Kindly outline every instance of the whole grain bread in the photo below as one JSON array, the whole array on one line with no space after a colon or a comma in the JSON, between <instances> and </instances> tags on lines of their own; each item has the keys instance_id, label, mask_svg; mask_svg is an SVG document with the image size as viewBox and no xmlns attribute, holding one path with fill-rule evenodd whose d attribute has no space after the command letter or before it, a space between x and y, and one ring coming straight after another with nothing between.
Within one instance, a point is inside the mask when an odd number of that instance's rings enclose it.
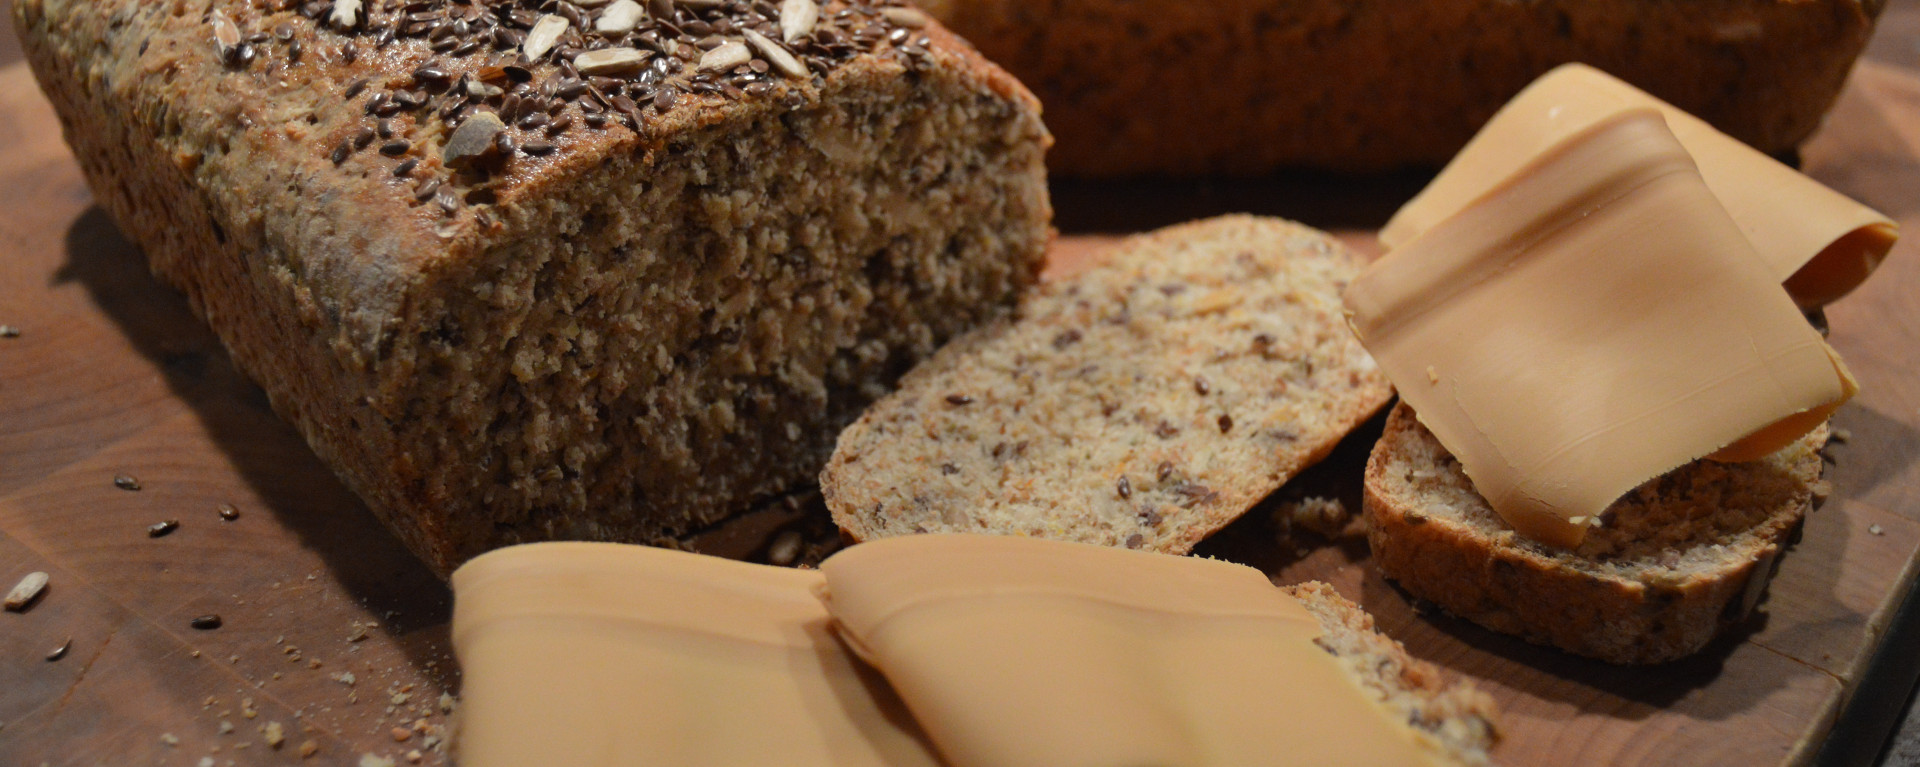
<instances>
[{"instance_id":1,"label":"whole grain bread","mask_svg":"<svg viewBox=\"0 0 1920 767\"><path fill-rule=\"evenodd\" d=\"M1103 262L1077 275L1048 282L1022 302L1017 316L965 335L908 374L899 388L844 431L820 482L835 521L856 540L925 532L978 532L1034 536L1183 554L1328 452L1390 399L1390 385L1344 323L1339 295L1362 265L1361 259L1326 234L1279 219L1227 216L1163 229L1118 243Z\"/></svg>"},{"instance_id":2,"label":"whole grain bread","mask_svg":"<svg viewBox=\"0 0 1920 767\"><path fill-rule=\"evenodd\" d=\"M1371 171L1405 165L1440 166L1499 108L1535 78L1562 63L1581 61L1607 70L1770 154L1790 150L1817 128L1868 38L1885 0L1693 0L1686 2L1559 0L1208 0L921 0L924 6L1037 91L1060 145L1048 160L1057 174L1091 176L1143 174L1263 174L1283 165Z\"/></svg>"},{"instance_id":3,"label":"whole grain bread","mask_svg":"<svg viewBox=\"0 0 1920 767\"><path fill-rule=\"evenodd\" d=\"M1826 439L1826 427L1762 460L1729 465L1702 459L1650 481L1615 502L1576 550L1559 549L1519 536L1486 504L1451 455L1404 403L1394 409L1367 465L1364 505L1372 562L1409 593L1490 629L1615 663L1642 664L1673 660L1701 650L1718 634L1741 623L1757 605L1784 549L1794 541L1816 497L1824 496L1820 450Z\"/></svg>"},{"instance_id":4,"label":"whole grain bread","mask_svg":"<svg viewBox=\"0 0 1920 767\"><path fill-rule=\"evenodd\" d=\"M30 62L101 205L186 299L319 454L415 552L442 573L491 546L554 538L643 541L704 526L818 473L840 427L945 339L1006 311L1037 273L1049 233L1043 155L1049 140L1031 94L959 39L893 0L767 3L550 3L533 0L202 2L19 0L12 8Z\"/></svg>"},{"instance_id":5,"label":"whole grain bread","mask_svg":"<svg viewBox=\"0 0 1920 767\"><path fill-rule=\"evenodd\" d=\"M1315 643L1342 661L1342 666L1361 687L1374 693L1387 708L1440 746L1441 750L1462 765L1489 765L1488 751L1497 739L1497 710L1491 698L1470 683L1451 680L1438 667L1410 656L1400 643L1376 631L1373 618L1358 605L1342 597L1329 584L1311 581L1282 589L1295 598L1321 623L1322 634Z\"/></svg>"}]
</instances>

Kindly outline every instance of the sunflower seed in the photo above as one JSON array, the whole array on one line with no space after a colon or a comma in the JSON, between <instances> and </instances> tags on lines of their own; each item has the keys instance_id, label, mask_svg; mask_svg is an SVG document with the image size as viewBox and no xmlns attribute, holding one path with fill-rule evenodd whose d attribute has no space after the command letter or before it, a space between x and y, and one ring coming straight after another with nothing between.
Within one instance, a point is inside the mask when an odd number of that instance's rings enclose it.
<instances>
[{"instance_id":1,"label":"sunflower seed","mask_svg":"<svg viewBox=\"0 0 1920 767\"><path fill-rule=\"evenodd\" d=\"M594 28L597 33L608 36L617 37L633 31L644 17L645 11L640 5L632 0L616 0L613 4L607 7L595 22Z\"/></svg>"},{"instance_id":2,"label":"sunflower seed","mask_svg":"<svg viewBox=\"0 0 1920 767\"><path fill-rule=\"evenodd\" d=\"M635 49L622 47L591 51L580 54L573 62L579 72L589 75L606 75L628 73L638 70L645 64L645 56Z\"/></svg>"},{"instance_id":3,"label":"sunflower seed","mask_svg":"<svg viewBox=\"0 0 1920 767\"><path fill-rule=\"evenodd\" d=\"M817 22L819 14L819 5L813 0L783 0L779 12L779 23L782 39L787 42L791 42L812 32Z\"/></svg>"},{"instance_id":4,"label":"sunflower seed","mask_svg":"<svg viewBox=\"0 0 1920 767\"><path fill-rule=\"evenodd\" d=\"M477 112L465 121L455 130L442 150L443 162L450 166L458 166L486 153L492 148L494 137L505 130L504 123L493 112Z\"/></svg>"},{"instance_id":5,"label":"sunflower seed","mask_svg":"<svg viewBox=\"0 0 1920 767\"><path fill-rule=\"evenodd\" d=\"M737 42L728 42L703 54L697 66L698 71L719 71L724 72L751 60L752 55L745 45Z\"/></svg>"},{"instance_id":6,"label":"sunflower seed","mask_svg":"<svg viewBox=\"0 0 1920 767\"><path fill-rule=\"evenodd\" d=\"M807 75L806 67L782 46L759 32L749 29L744 31L745 37L767 60L776 69L791 78L801 78Z\"/></svg>"},{"instance_id":7,"label":"sunflower seed","mask_svg":"<svg viewBox=\"0 0 1920 767\"><path fill-rule=\"evenodd\" d=\"M547 54L570 27L568 19L557 15L549 14L542 17L534 24L522 46L523 53L530 60L537 61Z\"/></svg>"},{"instance_id":8,"label":"sunflower seed","mask_svg":"<svg viewBox=\"0 0 1920 767\"><path fill-rule=\"evenodd\" d=\"M8 611L21 612L31 605L44 591L50 580L49 574L41 571L35 571L26 575L9 591L4 600L4 609Z\"/></svg>"}]
</instances>

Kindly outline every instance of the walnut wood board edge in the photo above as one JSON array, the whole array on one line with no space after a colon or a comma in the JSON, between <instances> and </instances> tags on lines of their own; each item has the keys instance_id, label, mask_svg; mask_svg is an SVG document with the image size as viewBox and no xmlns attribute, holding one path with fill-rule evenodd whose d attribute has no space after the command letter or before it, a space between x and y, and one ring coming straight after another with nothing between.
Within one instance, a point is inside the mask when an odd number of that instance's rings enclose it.
<instances>
[{"instance_id":1,"label":"walnut wood board edge","mask_svg":"<svg viewBox=\"0 0 1920 767\"><path fill-rule=\"evenodd\" d=\"M51 572L54 585L30 611L0 615L0 764L58 763L277 764L296 762L307 740L318 751L304 763L356 763L363 752L398 757L418 747L429 765L445 759L426 743L447 721L439 697L458 683L447 646L448 595L340 485L242 377L177 295L158 284L91 199L50 113L22 66L0 69L0 134L14 138L0 158L0 322L23 330L0 349L0 589L32 569ZM1832 309L1833 338L1867 389L1837 420L1852 440L1834 448L1833 500L1809 520L1803 540L1785 560L1759 621L1696 659L1651 669L1625 669L1568 658L1418 608L1366 568L1364 540L1354 535L1279 545L1264 507L1208 544L1206 551L1260 566L1281 581L1323 578L1362 603L1415 654L1482 683L1506 710L1505 738L1494 754L1501 764L1798 764L1810 758L1876 649L1895 605L1912 584L1920 534L1920 385L1914 351L1920 348L1920 247L1909 241L1870 286ZM1864 64L1829 124L1804 153L1808 172L1920 228L1920 79L1899 68ZM1363 432L1290 491L1357 497L1358 472L1370 435ZM1221 209L1287 213L1302 196L1297 186L1282 194L1223 200ZM1109 237L1069 236L1058 244L1061 261L1095 257ZM182 524L166 537L148 538L147 526L169 518ZM193 617L221 614L220 629L194 630ZM267 742L267 723L278 722L285 739L277 749ZM1370 249L1370 234L1350 227L1341 236ZM116 488L116 475L135 477L141 490ZM72 644L60 661L43 658L70 637ZM220 519L221 503L240 510L238 520Z\"/></svg>"}]
</instances>

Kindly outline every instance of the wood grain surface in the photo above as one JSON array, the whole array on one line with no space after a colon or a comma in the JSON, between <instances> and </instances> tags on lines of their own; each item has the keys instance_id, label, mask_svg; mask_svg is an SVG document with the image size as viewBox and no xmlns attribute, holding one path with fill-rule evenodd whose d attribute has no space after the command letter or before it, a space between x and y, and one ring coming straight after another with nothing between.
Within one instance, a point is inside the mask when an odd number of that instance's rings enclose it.
<instances>
[{"instance_id":1,"label":"wood grain surface","mask_svg":"<svg viewBox=\"0 0 1920 767\"><path fill-rule=\"evenodd\" d=\"M91 199L48 108L22 67L0 68L0 217L0 323L22 331L0 341L0 589L34 569L50 572L53 586L28 612L0 614L0 764L356 764L363 753L441 763L429 740L443 736L441 696L458 684L447 646L448 593L340 485L242 377L178 295L160 285ZM1259 566L1284 582L1320 577L1362 603L1416 655L1480 681L1506 711L1499 764L1806 764L1842 711L1915 577L1920 525L1920 242L1907 241L1868 286L1831 309L1832 339L1860 377L1864 393L1835 419L1851 439L1832 448L1833 499L1811 517L1755 622L1692 660L1653 668L1623 668L1566 657L1422 609L1366 568L1364 537L1280 541L1264 507L1210 541L1202 551ZM1063 237L1056 259L1094 259L1110 236L1234 209L1302 218L1371 250L1371 230L1424 180L1410 176L1359 180L1313 177L1234 182L1055 185ZM1863 64L1828 125L1802 153L1807 172L1920 230L1920 75L1900 66ZM1338 495L1357 505L1359 470L1377 422L1282 494ZM816 510L744 526L748 538ZM149 525L178 519L176 532L150 539ZM219 614L219 629L195 630L193 617ZM277 749L267 741L270 722L285 734ZM119 475L137 478L139 491L115 487ZM241 512L232 522L216 513L222 503ZM63 658L44 657L70 639ZM715 544L742 553L753 544Z\"/></svg>"}]
</instances>

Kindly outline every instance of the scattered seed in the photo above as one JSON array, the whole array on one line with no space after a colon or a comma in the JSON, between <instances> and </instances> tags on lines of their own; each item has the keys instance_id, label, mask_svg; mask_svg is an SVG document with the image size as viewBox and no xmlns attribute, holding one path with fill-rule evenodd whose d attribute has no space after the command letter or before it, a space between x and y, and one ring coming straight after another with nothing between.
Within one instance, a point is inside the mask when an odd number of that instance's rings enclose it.
<instances>
[{"instance_id":1,"label":"scattered seed","mask_svg":"<svg viewBox=\"0 0 1920 767\"><path fill-rule=\"evenodd\" d=\"M66 656L72 645L72 638L67 638L64 642L52 650L45 656L45 660L49 662L57 661Z\"/></svg>"},{"instance_id":2,"label":"scattered seed","mask_svg":"<svg viewBox=\"0 0 1920 767\"><path fill-rule=\"evenodd\" d=\"M1138 549L1143 545L1144 539L1142 535L1136 533L1131 535L1125 540L1125 544L1128 549Z\"/></svg>"},{"instance_id":3,"label":"scattered seed","mask_svg":"<svg viewBox=\"0 0 1920 767\"><path fill-rule=\"evenodd\" d=\"M168 519L151 525L147 529L148 538L158 538L166 536L177 530L181 523L177 520Z\"/></svg>"},{"instance_id":4,"label":"scattered seed","mask_svg":"<svg viewBox=\"0 0 1920 767\"><path fill-rule=\"evenodd\" d=\"M13 612L22 612L32 605L43 593L50 581L50 577L46 572L35 571L27 574L9 591L4 600L4 609Z\"/></svg>"},{"instance_id":5,"label":"scattered seed","mask_svg":"<svg viewBox=\"0 0 1920 767\"><path fill-rule=\"evenodd\" d=\"M162 743L169 746L177 746L179 743L179 738L171 733L163 733L158 737Z\"/></svg>"},{"instance_id":6,"label":"scattered seed","mask_svg":"<svg viewBox=\"0 0 1920 767\"><path fill-rule=\"evenodd\" d=\"M1166 482L1173 473L1174 468L1171 462L1161 462L1156 469L1156 479L1160 482Z\"/></svg>"},{"instance_id":7,"label":"scattered seed","mask_svg":"<svg viewBox=\"0 0 1920 767\"><path fill-rule=\"evenodd\" d=\"M220 628L224 622L218 614L207 614L192 618L189 624L192 628L199 630L212 630Z\"/></svg>"},{"instance_id":8,"label":"scattered seed","mask_svg":"<svg viewBox=\"0 0 1920 767\"><path fill-rule=\"evenodd\" d=\"M769 563L778 566L790 566L798 559L804 544L804 538L799 532L792 530L786 530L779 534L769 546L767 558Z\"/></svg>"},{"instance_id":9,"label":"scattered seed","mask_svg":"<svg viewBox=\"0 0 1920 767\"><path fill-rule=\"evenodd\" d=\"M1196 377L1193 384L1197 393L1203 396L1208 395L1211 390L1210 382L1204 377Z\"/></svg>"},{"instance_id":10,"label":"scattered seed","mask_svg":"<svg viewBox=\"0 0 1920 767\"><path fill-rule=\"evenodd\" d=\"M138 479L130 475L121 474L114 477L113 483L117 488L128 491L138 491L142 489L142 486Z\"/></svg>"},{"instance_id":11,"label":"scattered seed","mask_svg":"<svg viewBox=\"0 0 1920 767\"><path fill-rule=\"evenodd\" d=\"M404 177L409 175L418 165L418 160L414 158L408 158L395 167L391 175L398 177Z\"/></svg>"},{"instance_id":12,"label":"scattered seed","mask_svg":"<svg viewBox=\"0 0 1920 767\"><path fill-rule=\"evenodd\" d=\"M388 142L383 144L379 150L381 154L388 156L398 156L406 154L411 148L411 143L403 139Z\"/></svg>"},{"instance_id":13,"label":"scattered seed","mask_svg":"<svg viewBox=\"0 0 1920 767\"><path fill-rule=\"evenodd\" d=\"M1878 524L1869 524L1868 531L1871 535L1878 536L1884 535L1884 528Z\"/></svg>"},{"instance_id":14,"label":"scattered seed","mask_svg":"<svg viewBox=\"0 0 1920 767\"><path fill-rule=\"evenodd\" d=\"M22 332L20 328L9 325L0 325L0 338L6 338L10 339L20 337Z\"/></svg>"},{"instance_id":15,"label":"scattered seed","mask_svg":"<svg viewBox=\"0 0 1920 767\"><path fill-rule=\"evenodd\" d=\"M1830 440L1835 443L1846 444L1850 442L1852 436L1849 429L1835 427L1830 434Z\"/></svg>"},{"instance_id":16,"label":"scattered seed","mask_svg":"<svg viewBox=\"0 0 1920 767\"><path fill-rule=\"evenodd\" d=\"M1221 433L1226 433L1230 432L1234 424L1233 420L1230 415L1222 414L1216 422Z\"/></svg>"},{"instance_id":17,"label":"scattered seed","mask_svg":"<svg viewBox=\"0 0 1920 767\"><path fill-rule=\"evenodd\" d=\"M956 393L945 396L945 401L954 406L964 406L972 403L976 400L969 395Z\"/></svg>"},{"instance_id":18,"label":"scattered seed","mask_svg":"<svg viewBox=\"0 0 1920 767\"><path fill-rule=\"evenodd\" d=\"M1128 499L1132 497L1133 493L1130 481L1127 477L1123 476L1118 479L1116 486L1117 492L1120 498L1124 499Z\"/></svg>"}]
</instances>

